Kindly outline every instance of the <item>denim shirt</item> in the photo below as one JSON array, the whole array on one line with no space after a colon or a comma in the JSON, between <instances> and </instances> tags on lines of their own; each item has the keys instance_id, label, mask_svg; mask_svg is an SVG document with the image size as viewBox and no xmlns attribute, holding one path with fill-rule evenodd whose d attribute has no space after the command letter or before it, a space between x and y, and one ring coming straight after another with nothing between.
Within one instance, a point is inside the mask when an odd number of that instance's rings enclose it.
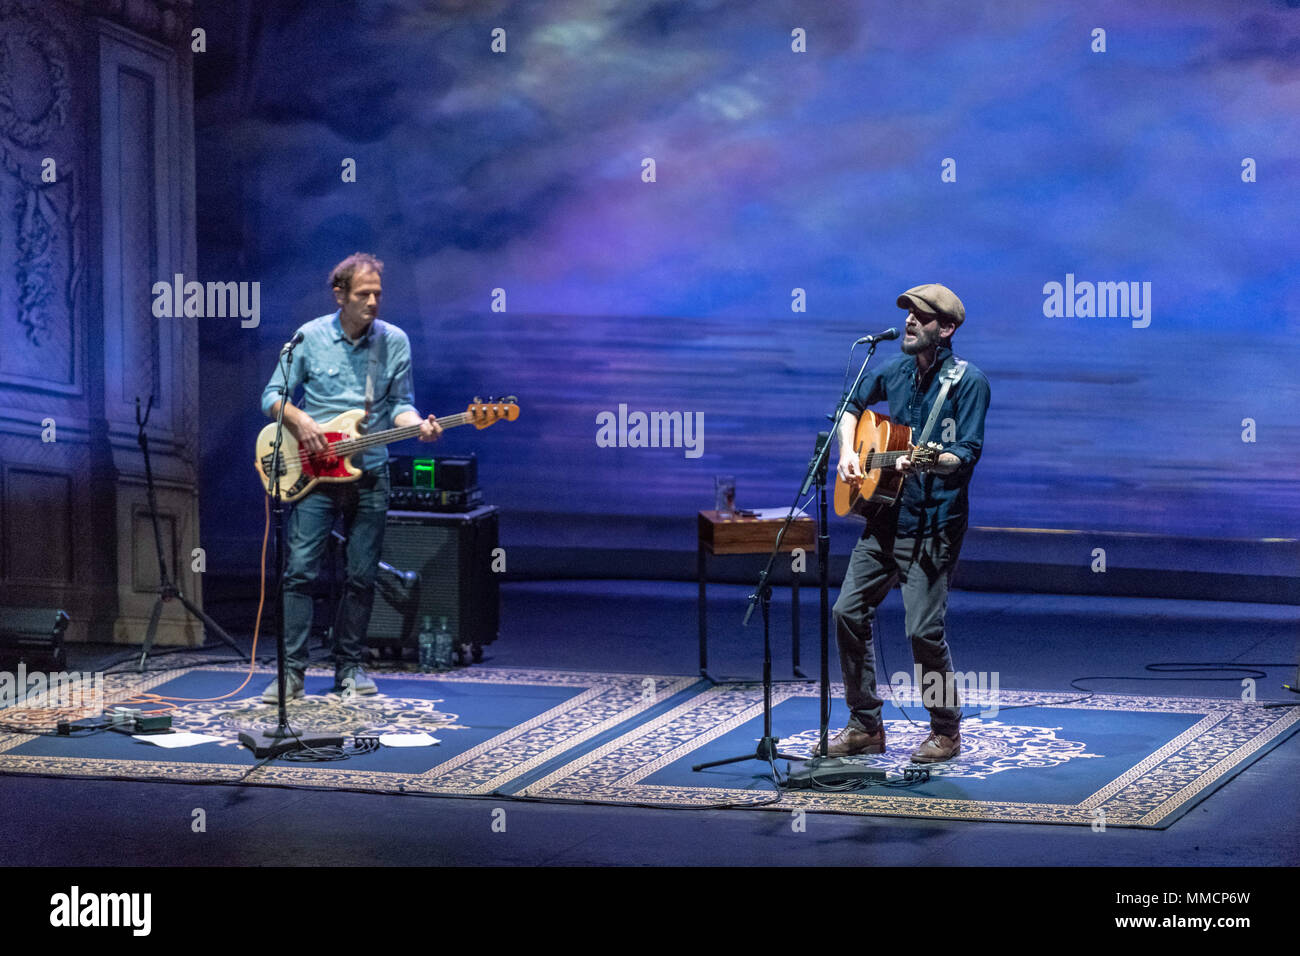
<instances>
[{"instance_id":1,"label":"denim shirt","mask_svg":"<svg viewBox=\"0 0 1300 956\"><path fill-rule=\"evenodd\" d=\"M990 389L986 376L969 362L961 381L951 388L929 439L962 461L957 470L948 476L930 472L905 478L897 509L897 534L904 537L926 536L950 524L965 523L969 512L967 492L972 472L981 455L986 414L990 400ZM848 406L859 417L868 406L887 399L891 421L912 427L911 442L917 442L941 388L939 369L948 369L955 359L951 350L941 346L927 375L920 379L915 356L902 355L867 373ZM944 441L945 421L956 423L952 441Z\"/></svg>"},{"instance_id":2,"label":"denim shirt","mask_svg":"<svg viewBox=\"0 0 1300 956\"><path fill-rule=\"evenodd\" d=\"M345 411L364 408L367 375L373 348L382 360L377 365L371 416L360 423L365 432L370 433L393 427L393 418L404 411L414 411L409 339L401 329L376 318L360 340L352 342L344 335L339 311L313 320L300 327L305 337L295 350L289 376L288 392L291 397L302 387L302 400L293 403L318 423L323 423ZM280 398L284 382L283 359L280 359L262 395L261 406L263 413L269 416L271 408ZM386 445L363 450L353 458L353 463L364 471L382 467L388 457Z\"/></svg>"}]
</instances>

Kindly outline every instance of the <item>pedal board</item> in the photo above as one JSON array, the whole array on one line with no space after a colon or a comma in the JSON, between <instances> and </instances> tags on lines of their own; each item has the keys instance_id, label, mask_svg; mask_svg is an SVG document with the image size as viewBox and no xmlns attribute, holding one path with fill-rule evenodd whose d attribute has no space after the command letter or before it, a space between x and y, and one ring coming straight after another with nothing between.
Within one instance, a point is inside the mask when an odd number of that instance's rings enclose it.
<instances>
[{"instance_id":1,"label":"pedal board","mask_svg":"<svg viewBox=\"0 0 1300 956\"><path fill-rule=\"evenodd\" d=\"M868 766L845 757L827 758L814 758L798 764L792 762L790 771L784 783L786 789L849 789L855 786L865 786L886 782L887 770Z\"/></svg>"}]
</instances>

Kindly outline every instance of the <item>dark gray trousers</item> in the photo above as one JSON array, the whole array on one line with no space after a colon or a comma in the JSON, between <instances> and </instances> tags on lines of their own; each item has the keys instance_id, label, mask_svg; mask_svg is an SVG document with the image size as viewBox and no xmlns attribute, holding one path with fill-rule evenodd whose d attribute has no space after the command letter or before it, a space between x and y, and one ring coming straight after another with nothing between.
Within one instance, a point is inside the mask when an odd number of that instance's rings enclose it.
<instances>
[{"instance_id":1,"label":"dark gray trousers","mask_svg":"<svg viewBox=\"0 0 1300 956\"><path fill-rule=\"evenodd\" d=\"M928 707L932 731L949 736L957 733L961 717L959 696L951 677L952 663L945 635L945 620L950 577L957 560L966 527L964 520L921 538L897 537L892 521L885 519L882 527L869 527L851 553L848 569L833 613L851 726L873 733L880 729L882 701L878 695L871 627L875 610L888 593L896 577L901 581L905 612L905 623L915 662L921 666L922 690L928 685L943 689L941 698Z\"/></svg>"}]
</instances>

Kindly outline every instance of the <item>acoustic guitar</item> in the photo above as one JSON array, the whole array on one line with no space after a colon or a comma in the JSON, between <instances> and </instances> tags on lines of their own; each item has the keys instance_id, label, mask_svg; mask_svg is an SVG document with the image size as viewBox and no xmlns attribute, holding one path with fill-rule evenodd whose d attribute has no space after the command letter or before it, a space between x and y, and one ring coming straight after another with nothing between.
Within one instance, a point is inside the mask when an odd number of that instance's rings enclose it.
<instances>
[{"instance_id":1,"label":"acoustic guitar","mask_svg":"<svg viewBox=\"0 0 1300 956\"><path fill-rule=\"evenodd\" d=\"M859 419L854 438L854 446L863 475L861 479L841 480L837 473L834 494L835 512L841 516L852 514L870 519L883 508L891 506L897 501L905 475L894 467L899 457L908 456L918 471L922 472L934 466L943 447L930 441L923 447L911 445L911 428L893 422L887 417L865 409Z\"/></svg>"},{"instance_id":2,"label":"acoustic guitar","mask_svg":"<svg viewBox=\"0 0 1300 956\"><path fill-rule=\"evenodd\" d=\"M287 427L283 430L279 461L280 488L283 502L295 502L308 494L321 482L349 482L359 477L363 472L352 464L351 458L364 449L381 446L417 436L422 423L398 427L367 435L361 434L357 427L366 414L360 409L352 409L321 425L329 444L324 452L312 456L302 450L296 437ZM511 396L501 401L475 402L468 405L466 411L435 419L444 430L470 424L481 430L501 420L515 421L520 413L515 398ZM274 495L274 478L277 468L273 450L276 427L273 422L262 429L257 439L255 465L268 495Z\"/></svg>"}]
</instances>

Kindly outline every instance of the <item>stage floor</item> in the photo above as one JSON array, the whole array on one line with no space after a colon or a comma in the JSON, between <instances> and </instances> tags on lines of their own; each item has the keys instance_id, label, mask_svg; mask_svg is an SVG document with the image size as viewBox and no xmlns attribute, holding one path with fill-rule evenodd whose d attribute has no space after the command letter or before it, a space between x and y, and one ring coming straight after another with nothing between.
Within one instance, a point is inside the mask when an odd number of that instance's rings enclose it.
<instances>
[{"instance_id":1,"label":"stage floor","mask_svg":"<svg viewBox=\"0 0 1300 956\"><path fill-rule=\"evenodd\" d=\"M1281 663L1294 659L1296 608L1274 606L954 592L949 621L957 668L999 672L1004 712L972 721L963 769L915 790L863 795L787 794L785 815L704 808L771 798L758 762L692 775L688 764L744 751L757 733L757 687L712 688L690 676L696 663L693 586L658 583L568 582L506 586L502 635L482 665L439 679L418 675L380 677L392 729L428 722L447 747L385 754L386 763L267 767L266 788L230 786L253 762L245 753L193 759L199 749L148 755L163 773L142 772L139 753L119 754L124 737L79 761L83 780L5 775L0 856L14 864L487 863L1095 864L1246 865L1296 864L1300 807L1293 784L1300 760L1289 714L1246 728L1239 679L1152 682L1144 664L1169 661ZM711 662L714 673L757 675L759 631L739 629L745 589L713 588ZM778 688L774 733L802 749L816 726L815 687L786 683ZM24 761L20 774L65 773L57 739L7 748L0 761ZM896 593L882 607L881 635L888 673L909 666ZM1181 800L1124 787L1141 763L1150 771L1154 762L1183 783ZM893 762L903 763L920 729L908 722L923 710L887 714ZM778 600L773 623L779 676L789 673L788 620ZM804 603L803 669L815 671L816 603ZM223 820L199 841L184 839L195 806ZM235 667L191 673L207 693L228 688ZM1276 697L1292 669L1269 668L1258 697ZM240 708L228 704L193 718L213 729ZM305 702L324 720L338 720L326 695L313 693ZM534 803L536 798L645 804L640 807ZM167 784L83 779L87 775L191 780ZM802 830L791 829L790 809L839 811L809 814ZM69 667L94 669L93 648L82 648ZM1202 741L1200 768L1179 742ZM1072 677L1112 677L1084 682L1094 697L1070 687ZM329 673L321 671L308 690L326 690ZM427 707L390 703L427 698L439 701ZM332 785L389 793L328 792ZM1101 805L1107 806L1105 831L1094 826ZM1043 767L1016 766L1030 752ZM831 727L845 719L838 700Z\"/></svg>"}]
</instances>

